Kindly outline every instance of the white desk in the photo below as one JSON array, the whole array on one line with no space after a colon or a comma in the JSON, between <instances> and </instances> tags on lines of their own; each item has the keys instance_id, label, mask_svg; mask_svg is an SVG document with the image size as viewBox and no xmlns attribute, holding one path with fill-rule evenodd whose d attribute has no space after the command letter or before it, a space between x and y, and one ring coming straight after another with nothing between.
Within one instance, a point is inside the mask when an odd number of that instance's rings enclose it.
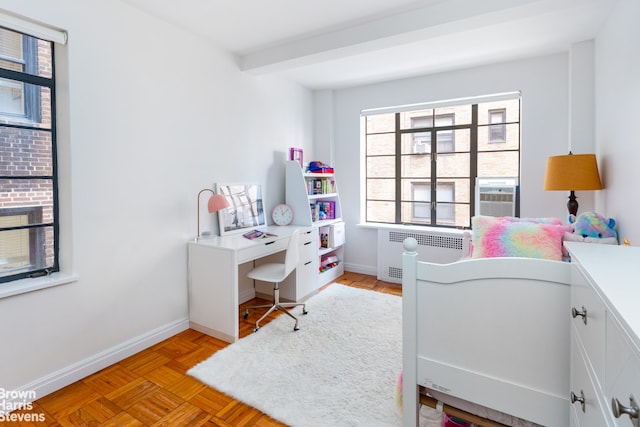
<instances>
[{"instance_id":1,"label":"white desk","mask_svg":"<svg viewBox=\"0 0 640 427\"><path fill-rule=\"evenodd\" d=\"M311 227L288 226L286 227L270 227L266 230L278 237L251 240L244 238L241 233L224 236L201 237L197 242L189 242L188 247L189 320L191 328L228 342L236 342L239 338L239 318L238 305L256 296L253 282L245 276L253 267L253 261L287 250L290 234L296 229L300 229L301 243L316 250L317 238ZM317 275L317 262L310 265L302 253L298 268L302 272L308 270ZM304 289L305 293L313 293L313 289ZM302 292L296 292L301 297Z\"/></svg>"}]
</instances>

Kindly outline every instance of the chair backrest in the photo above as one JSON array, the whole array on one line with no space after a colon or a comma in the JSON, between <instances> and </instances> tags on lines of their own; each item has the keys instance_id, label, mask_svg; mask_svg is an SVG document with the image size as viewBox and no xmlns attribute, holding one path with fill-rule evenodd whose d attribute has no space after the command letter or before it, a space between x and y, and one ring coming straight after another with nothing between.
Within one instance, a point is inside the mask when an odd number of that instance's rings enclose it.
<instances>
[{"instance_id":1,"label":"chair backrest","mask_svg":"<svg viewBox=\"0 0 640 427\"><path fill-rule=\"evenodd\" d=\"M297 228L291 235L285 257L285 277L289 275L296 267L298 263L298 251L299 241L298 236L299 234Z\"/></svg>"}]
</instances>

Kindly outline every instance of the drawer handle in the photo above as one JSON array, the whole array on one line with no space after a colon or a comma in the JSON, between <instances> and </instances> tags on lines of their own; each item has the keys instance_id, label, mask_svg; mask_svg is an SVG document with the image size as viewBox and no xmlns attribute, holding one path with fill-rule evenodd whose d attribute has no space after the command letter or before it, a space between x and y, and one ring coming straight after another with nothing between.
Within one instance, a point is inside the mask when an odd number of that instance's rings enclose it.
<instances>
[{"instance_id":1,"label":"drawer handle","mask_svg":"<svg viewBox=\"0 0 640 427\"><path fill-rule=\"evenodd\" d=\"M307 261L309 262L304 263L304 265L308 265L312 263L312 261Z\"/></svg>"},{"instance_id":2,"label":"drawer handle","mask_svg":"<svg viewBox=\"0 0 640 427\"><path fill-rule=\"evenodd\" d=\"M580 392L580 397L579 397L573 392L571 392L571 403L573 404L577 402L580 402L583 413L585 412L585 399L584 394L582 389Z\"/></svg>"},{"instance_id":3,"label":"drawer handle","mask_svg":"<svg viewBox=\"0 0 640 427\"><path fill-rule=\"evenodd\" d=\"M574 306L572 309L572 317L575 318L579 316L582 317L583 321L586 326L587 322L587 311L583 305L582 307L582 311L578 311Z\"/></svg>"},{"instance_id":4,"label":"drawer handle","mask_svg":"<svg viewBox=\"0 0 640 427\"><path fill-rule=\"evenodd\" d=\"M637 420L639 416L640 409L632 394L629 399L630 399L630 405L628 408L620 403L616 397L612 398L612 410L614 417L619 418L623 414L628 414L632 420ZM636 421L634 425L637 425L637 421Z\"/></svg>"},{"instance_id":5,"label":"drawer handle","mask_svg":"<svg viewBox=\"0 0 640 427\"><path fill-rule=\"evenodd\" d=\"M265 246L268 245L275 243L275 241L269 241L271 242L267 242L266 241Z\"/></svg>"},{"instance_id":6,"label":"drawer handle","mask_svg":"<svg viewBox=\"0 0 640 427\"><path fill-rule=\"evenodd\" d=\"M313 242L310 241L303 244L305 245L305 246L310 244Z\"/></svg>"}]
</instances>

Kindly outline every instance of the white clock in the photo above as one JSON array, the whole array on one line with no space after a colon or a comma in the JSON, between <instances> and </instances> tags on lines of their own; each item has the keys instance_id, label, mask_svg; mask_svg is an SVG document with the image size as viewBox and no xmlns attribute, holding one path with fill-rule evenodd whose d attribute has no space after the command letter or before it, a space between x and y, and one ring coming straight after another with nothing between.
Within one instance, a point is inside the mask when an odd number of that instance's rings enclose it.
<instances>
[{"instance_id":1,"label":"white clock","mask_svg":"<svg viewBox=\"0 0 640 427\"><path fill-rule=\"evenodd\" d=\"M279 204L275 206L272 212L272 218L275 224L280 226L287 225L291 224L293 220L293 211L291 207L285 204Z\"/></svg>"}]
</instances>

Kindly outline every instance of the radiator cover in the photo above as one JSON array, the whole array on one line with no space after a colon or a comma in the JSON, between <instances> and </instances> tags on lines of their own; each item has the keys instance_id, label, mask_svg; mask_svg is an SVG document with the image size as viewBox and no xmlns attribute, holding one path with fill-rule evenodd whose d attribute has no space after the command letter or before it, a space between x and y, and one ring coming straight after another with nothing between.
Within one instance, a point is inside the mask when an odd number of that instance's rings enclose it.
<instances>
[{"instance_id":1,"label":"radiator cover","mask_svg":"<svg viewBox=\"0 0 640 427\"><path fill-rule=\"evenodd\" d=\"M457 261L469 252L470 233L452 233L432 231L402 231L387 229L378 229L378 235L377 254L378 258L377 267L377 279L394 283L402 283L402 254L404 250L402 244L406 238L413 237L418 243L418 260L436 263L449 263Z\"/></svg>"}]
</instances>

